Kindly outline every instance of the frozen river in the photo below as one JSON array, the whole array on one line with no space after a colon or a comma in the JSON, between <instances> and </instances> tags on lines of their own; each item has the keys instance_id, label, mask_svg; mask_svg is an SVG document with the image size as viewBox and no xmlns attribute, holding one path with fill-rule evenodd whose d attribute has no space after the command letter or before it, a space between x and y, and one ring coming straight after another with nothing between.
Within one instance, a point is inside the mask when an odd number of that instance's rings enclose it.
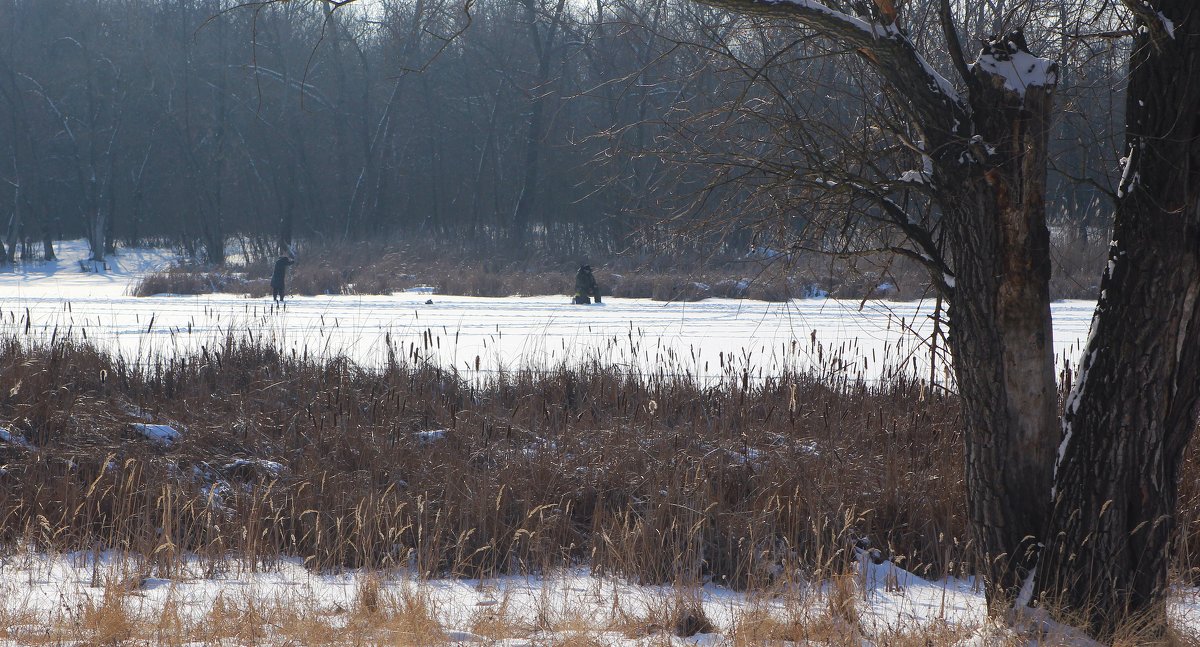
<instances>
[{"instance_id":1,"label":"frozen river","mask_svg":"<svg viewBox=\"0 0 1200 647\"><path fill-rule=\"evenodd\" d=\"M68 334L121 353L130 360L209 349L229 338L250 338L275 345L290 354L323 357L343 355L362 365L380 365L393 356L455 368L465 376L519 368L546 368L588 361L614 364L632 371L694 376L707 380L748 370L753 379L789 368L811 368L871 379L900 368L930 375L932 303L813 299L779 303L715 299L694 303L672 303L612 298L597 306L572 306L565 297L476 298L417 293L376 296L292 297L283 309L273 308L269 299L227 295L131 297L126 294L142 272L166 261L154 252L127 252L103 275L82 272L65 245L63 261L35 271L0 273L0 332L42 339ZM1073 358L1086 335L1094 303L1068 300L1053 305L1056 348L1062 358Z\"/></svg>"}]
</instances>

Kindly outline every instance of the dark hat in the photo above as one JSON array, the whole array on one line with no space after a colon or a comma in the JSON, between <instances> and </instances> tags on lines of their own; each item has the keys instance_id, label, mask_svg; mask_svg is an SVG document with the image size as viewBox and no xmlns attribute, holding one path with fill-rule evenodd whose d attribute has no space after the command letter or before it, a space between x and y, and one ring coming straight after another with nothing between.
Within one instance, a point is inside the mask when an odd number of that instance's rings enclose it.
<instances>
[{"instance_id":1,"label":"dark hat","mask_svg":"<svg viewBox=\"0 0 1200 647\"><path fill-rule=\"evenodd\" d=\"M583 271L589 272L593 271L590 265L584 265L579 268Z\"/></svg>"}]
</instances>

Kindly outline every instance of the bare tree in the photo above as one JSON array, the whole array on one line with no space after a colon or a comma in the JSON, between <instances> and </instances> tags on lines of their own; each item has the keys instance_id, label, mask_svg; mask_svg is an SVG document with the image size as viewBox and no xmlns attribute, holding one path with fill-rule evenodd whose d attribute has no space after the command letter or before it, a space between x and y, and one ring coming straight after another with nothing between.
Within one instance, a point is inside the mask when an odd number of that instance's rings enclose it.
<instances>
[{"instance_id":1,"label":"bare tree","mask_svg":"<svg viewBox=\"0 0 1200 647\"><path fill-rule=\"evenodd\" d=\"M1105 636L1122 619L1143 613L1153 621L1162 617L1183 453L1195 430L1200 394L1200 162L1200 7L1186 0L1126 1L1134 20L1134 44L1130 59L1125 132L1126 149L1117 196L1113 237L1098 304L1076 382L1067 401L1055 480L1054 511L1045 540L1048 548L1037 578L1044 594L1086 612L1092 631Z\"/></svg>"},{"instance_id":2,"label":"bare tree","mask_svg":"<svg viewBox=\"0 0 1200 647\"><path fill-rule=\"evenodd\" d=\"M923 264L949 307L950 347L964 411L970 526L993 607L1027 602L1040 591L1090 615L1092 632L1102 636L1131 615L1147 612L1160 621L1179 462L1196 420L1195 338L1196 210L1196 10L1177 2L1132 3L1140 32L1130 64L1127 137L1129 154L1124 164L1112 258L1087 355L1067 410L1061 461L1055 478L1056 452L1063 434L1058 420L1049 313L1049 234L1045 207L1048 146L1059 67L1031 52L1020 23L1039 14L1033 3L1012 3L1005 12L974 16L974 20L1009 30L986 41L972 62L965 58L951 2L907 4L902 14L893 2L855 3L853 12L833 1L704 0L707 4L806 26L857 57L883 94L861 91L850 130L833 115L779 121L799 150L792 158L748 154L731 166L747 171L740 179L775 178L761 194L788 206L800 199L839 204L862 217L843 221L839 231L862 236L861 223L887 223L901 241L880 233L882 245ZM905 22L904 17L937 19L940 45L926 25ZM950 55L941 63L924 56L917 42ZM897 175L888 159L916 162L917 169ZM937 62L956 80L952 83L937 72ZM796 40L767 55L786 53Z\"/></svg>"}]
</instances>

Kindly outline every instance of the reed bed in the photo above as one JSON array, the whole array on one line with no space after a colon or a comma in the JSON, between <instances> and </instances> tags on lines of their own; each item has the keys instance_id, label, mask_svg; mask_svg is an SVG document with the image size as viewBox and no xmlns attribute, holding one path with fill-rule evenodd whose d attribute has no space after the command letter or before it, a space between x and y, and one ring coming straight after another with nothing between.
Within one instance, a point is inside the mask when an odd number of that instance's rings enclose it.
<instances>
[{"instance_id":1,"label":"reed bed","mask_svg":"<svg viewBox=\"0 0 1200 647\"><path fill-rule=\"evenodd\" d=\"M296 359L253 341L229 339L197 355L127 363L73 338L24 343L9 337L0 348L0 483L0 538L6 545L23 540L54 550L117 549L155 555L169 571L170 558L192 552L219 562L232 556L256 564L299 555L318 569L413 566L426 575L484 576L532 572L580 563L645 582L714 581L747 588L789 573L812 577L837 572L851 545L869 546L922 575L967 574L971 557L963 526L963 491L956 403L952 395L901 372L871 383L822 369L752 379L729 363L723 380L700 387L686 372L634 373L596 363L577 367L478 374L473 380L398 354L382 369L363 369L344 359ZM1189 582L1196 578L1191 553L1200 505L1193 449L1183 483L1178 570ZM182 431L179 442L166 446L138 434L137 424L165 423ZM838 366L837 355L822 355L826 365Z\"/></svg>"},{"instance_id":2,"label":"reed bed","mask_svg":"<svg viewBox=\"0 0 1200 647\"><path fill-rule=\"evenodd\" d=\"M403 571L419 578L491 578L584 569L637 584L666 585L681 592L641 615L590 623L580 615L520 624L502 608L481 610L472 631L494 639L547 631L569 632L572 644L605 644L606 633L686 635L712 626L690 597L706 582L771 596L822 591L824 603L792 605L794 618L746 610L727 632L733 645L785 639L855 644L867 635L852 574L861 556L886 558L923 577L972 576L974 555L966 534L958 400L951 392L899 370L872 381L847 374L837 349L813 348L815 367L753 377L730 359L720 380L700 382L681 370L638 371L599 361L540 370L494 371L465 377L398 349L381 368L363 368L344 358L300 358L263 343L228 336L194 354L125 360L68 334L48 340L8 335L0 347L0 560L34 552L129 555L134 573L93 575L105 594L60 623L48 641L85 634L101 644L148 636L160 642L262 640L262 618L272 617L272 636L326 636L338 643L339 628L355 622L378 644L435 644L448 639L421 594L361 579L348 620L292 604L215 604L203 619L181 619L169 604L150 620L127 609L126 598L147 580L274 569L297 558L314 573ZM1184 478L1175 578L1186 583L1196 580L1191 554L1200 506L1193 448ZM898 628L886 644L936 644L963 636L959 624Z\"/></svg>"},{"instance_id":3,"label":"reed bed","mask_svg":"<svg viewBox=\"0 0 1200 647\"><path fill-rule=\"evenodd\" d=\"M754 378L729 363L723 379L703 385L678 371L636 372L600 363L477 374L472 380L399 352L380 368L362 368L343 358L299 359L260 343L229 337L194 354L128 362L72 337L43 341L10 337L0 343L0 425L10 438L0 443L0 546L32 545L53 551L116 550L151 556L156 575L168 576L185 555L196 555L217 567L233 558L256 568L298 556L315 570L410 568L423 575L485 577L581 565L643 583L716 582L743 589L841 572L855 547L870 545L922 575L963 573L971 557L965 537L957 402L951 396L902 373L880 383L830 377L819 369ZM147 438L147 425L166 425L179 435L173 440Z\"/></svg>"}]
</instances>

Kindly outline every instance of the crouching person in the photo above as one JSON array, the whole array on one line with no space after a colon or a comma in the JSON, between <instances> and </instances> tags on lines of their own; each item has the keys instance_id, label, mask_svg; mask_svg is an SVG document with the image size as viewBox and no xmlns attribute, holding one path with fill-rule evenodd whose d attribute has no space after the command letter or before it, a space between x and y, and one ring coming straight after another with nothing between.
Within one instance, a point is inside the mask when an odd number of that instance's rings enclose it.
<instances>
[{"instance_id":1,"label":"crouching person","mask_svg":"<svg viewBox=\"0 0 1200 647\"><path fill-rule=\"evenodd\" d=\"M576 276L574 302L576 304L590 304L594 298L595 303L601 303L601 297L599 289L593 274L592 269L589 265L582 265Z\"/></svg>"},{"instance_id":2,"label":"crouching person","mask_svg":"<svg viewBox=\"0 0 1200 647\"><path fill-rule=\"evenodd\" d=\"M271 284L273 301L283 303L285 296L285 277L288 266L292 265L295 261L288 257L279 257L275 263L273 273L271 279Z\"/></svg>"}]
</instances>

